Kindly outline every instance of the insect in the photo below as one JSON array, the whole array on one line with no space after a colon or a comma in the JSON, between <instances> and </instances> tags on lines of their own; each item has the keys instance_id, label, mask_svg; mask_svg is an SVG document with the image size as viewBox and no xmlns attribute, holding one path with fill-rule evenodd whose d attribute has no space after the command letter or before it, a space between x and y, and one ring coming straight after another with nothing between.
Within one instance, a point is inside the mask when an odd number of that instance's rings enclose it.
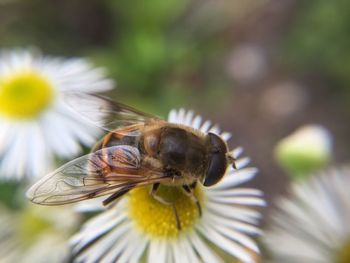
<instances>
[{"instance_id":1,"label":"insect","mask_svg":"<svg viewBox=\"0 0 350 263\"><path fill-rule=\"evenodd\" d=\"M32 186L27 192L27 197L34 203L45 205L59 205L76 202L101 196L107 196L103 202L104 206L113 203L135 187L151 185L150 194L161 203L172 206L175 216L178 229L182 229L174 203L170 203L156 194L160 185L180 187L198 207L199 214L201 214L201 206L193 191L198 183L208 186L216 184L223 177L228 166L232 165L235 169L235 159L229 152L225 141L213 133L204 134L200 131L184 125L170 123L155 116L97 95L79 94L71 94L68 101L73 107L77 102L81 105L86 105L86 110L81 110L80 114L108 132L95 146L91 153L71 161L44 177Z\"/></svg>"}]
</instances>

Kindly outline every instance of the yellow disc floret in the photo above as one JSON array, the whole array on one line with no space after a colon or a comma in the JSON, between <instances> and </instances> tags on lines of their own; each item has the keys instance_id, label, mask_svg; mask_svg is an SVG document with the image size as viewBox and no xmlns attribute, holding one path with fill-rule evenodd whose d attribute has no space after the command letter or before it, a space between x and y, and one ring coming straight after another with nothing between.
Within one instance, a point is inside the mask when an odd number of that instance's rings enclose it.
<instances>
[{"instance_id":1,"label":"yellow disc floret","mask_svg":"<svg viewBox=\"0 0 350 263\"><path fill-rule=\"evenodd\" d=\"M50 82L38 73L33 71L23 71L3 77L0 77L0 115L14 119L28 119L37 117L41 112L47 108L52 101L53 97L53 88Z\"/></svg>"},{"instance_id":2,"label":"yellow disc floret","mask_svg":"<svg viewBox=\"0 0 350 263\"><path fill-rule=\"evenodd\" d=\"M174 203L177 211L181 227L180 232L177 226L176 218L174 212L173 206L161 203L150 195L150 187L142 187L132 190L129 195L129 213L130 217L135 223L139 230L150 236L158 238L176 238L180 234L191 229L200 217L198 208L188 195L180 187L174 186L160 186L157 192L157 196L170 203ZM201 187L197 186L194 193L203 208L203 191Z\"/></svg>"}]
</instances>

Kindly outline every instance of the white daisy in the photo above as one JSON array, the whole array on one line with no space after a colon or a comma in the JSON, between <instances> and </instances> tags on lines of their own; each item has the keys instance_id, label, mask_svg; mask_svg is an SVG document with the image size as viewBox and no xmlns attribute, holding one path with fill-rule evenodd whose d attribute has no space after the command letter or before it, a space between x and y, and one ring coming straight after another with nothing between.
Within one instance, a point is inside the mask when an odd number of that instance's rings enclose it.
<instances>
[{"instance_id":1,"label":"white daisy","mask_svg":"<svg viewBox=\"0 0 350 263\"><path fill-rule=\"evenodd\" d=\"M201 203L202 211L201 217L196 206L178 187L163 186L163 195L175 202L182 228L178 230L172 208L160 203L150 196L148 187L134 189L115 206L92 219L85 224L80 232L73 237L71 241L76 262L174 262L178 263L195 262L223 262L223 254L230 258L234 257L241 262L256 262L259 250L255 242L249 235L255 236L261 233L257 226L261 214L252 207L265 205L261 191L249 188L236 188L237 185L247 182L255 176L257 169L253 168L244 168L249 162L248 158L239 158L237 162L237 170L229 168L223 180L214 186L207 188L196 186L195 194ZM232 136L228 133L221 133L217 126L212 126L209 120L203 123L201 116L194 116L193 112L182 109L178 111L172 110L169 115L169 122L184 124L200 130L205 133L211 132L220 135L223 139L227 140ZM237 149L232 152L237 158L240 154L242 149ZM85 203L85 209L90 210Z\"/></svg>"},{"instance_id":2,"label":"white daisy","mask_svg":"<svg viewBox=\"0 0 350 263\"><path fill-rule=\"evenodd\" d=\"M273 259L277 262L289 262L293 263L297 262L310 263L350 263L350 168L346 167L341 169L333 169L322 173L309 179L308 181L296 183L291 187L291 197L280 199L277 204L278 209L271 216L271 225L265 235L265 241L272 253Z\"/></svg>"},{"instance_id":3,"label":"white daisy","mask_svg":"<svg viewBox=\"0 0 350 263\"><path fill-rule=\"evenodd\" d=\"M56 263L67 262L70 256L70 251L67 240L74 230L78 225L80 221L80 217L70 209L66 207L56 207L46 208L30 205L19 211L10 211L0 205L0 262L5 263L23 262L30 263L42 263L49 262Z\"/></svg>"},{"instance_id":4,"label":"white daisy","mask_svg":"<svg viewBox=\"0 0 350 263\"><path fill-rule=\"evenodd\" d=\"M102 92L112 88L113 82L105 78L105 74L103 68L93 68L91 64L83 59L65 59L42 56L38 51L26 50L0 51L0 177L20 179L23 175L32 176L41 176L48 171L55 155L66 158L76 155L80 150L80 144L91 145L95 140L97 129L83 122L79 115L71 110L64 101L63 96L65 91L86 92Z\"/></svg>"}]
</instances>

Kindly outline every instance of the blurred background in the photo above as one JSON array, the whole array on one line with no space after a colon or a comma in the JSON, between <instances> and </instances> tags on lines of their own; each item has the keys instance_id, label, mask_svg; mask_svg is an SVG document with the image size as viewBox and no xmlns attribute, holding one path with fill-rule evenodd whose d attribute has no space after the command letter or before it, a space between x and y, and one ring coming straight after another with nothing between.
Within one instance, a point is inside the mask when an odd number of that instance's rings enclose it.
<instances>
[{"instance_id":1,"label":"blurred background","mask_svg":"<svg viewBox=\"0 0 350 263\"><path fill-rule=\"evenodd\" d=\"M350 105L350 37L349 32L350 18L349 14L350 2L319 0L300 1L294 0L212 0L151 0L147 1L83 0L0 0L0 48L26 47L35 46L41 48L45 54L64 56L79 56L88 57L97 65L106 67L109 71L109 76L117 81L117 88L109 95L115 99L160 116L165 116L171 108L183 107L192 109L221 126L224 130L233 132L230 147L243 146L246 155L252 158L252 164L260 169L259 176L250 184L265 191L268 200L284 192L288 182L286 174L276 163L273 151L276 143L304 124L320 124L330 130L334 137L334 148L333 163L342 163L349 159L350 151ZM8 206L16 206L11 186L7 182L0 192L0 200Z\"/></svg>"}]
</instances>

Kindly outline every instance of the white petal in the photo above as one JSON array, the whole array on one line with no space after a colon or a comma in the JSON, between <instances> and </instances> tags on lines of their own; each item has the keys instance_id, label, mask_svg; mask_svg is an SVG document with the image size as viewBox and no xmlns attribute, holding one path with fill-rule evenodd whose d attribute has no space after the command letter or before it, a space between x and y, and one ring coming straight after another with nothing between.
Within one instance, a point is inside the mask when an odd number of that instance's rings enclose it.
<instances>
[{"instance_id":1,"label":"white petal","mask_svg":"<svg viewBox=\"0 0 350 263\"><path fill-rule=\"evenodd\" d=\"M212 197L211 200L215 202L226 204L236 204L248 206L266 206L266 202L262 199L261 198L249 197L228 197L224 196L226 197Z\"/></svg>"},{"instance_id":2,"label":"white petal","mask_svg":"<svg viewBox=\"0 0 350 263\"><path fill-rule=\"evenodd\" d=\"M227 141L232 137L232 134L228 132L225 132L221 133L220 137L224 140Z\"/></svg>"},{"instance_id":3,"label":"white petal","mask_svg":"<svg viewBox=\"0 0 350 263\"><path fill-rule=\"evenodd\" d=\"M129 255L124 252L130 253L130 251L129 250L133 248L132 245L130 249L130 247L131 239L134 243L134 245L138 246L138 242L139 240L138 238L134 238L135 233L132 229L130 223L126 223L124 227L129 229L129 231L124 233L116 239L114 238L112 247L105 253L102 260L101 259L101 263L112 263L117 261L122 262L129 262L128 257ZM120 257L126 258L127 258L127 260L122 260Z\"/></svg>"},{"instance_id":4,"label":"white petal","mask_svg":"<svg viewBox=\"0 0 350 263\"><path fill-rule=\"evenodd\" d=\"M152 263L162 263L166 262L165 260L167 257L167 253L169 253L170 252L165 241L161 240L152 240L154 241L150 242L148 253L148 257L147 262Z\"/></svg>"},{"instance_id":5,"label":"white petal","mask_svg":"<svg viewBox=\"0 0 350 263\"><path fill-rule=\"evenodd\" d=\"M213 189L215 190L206 191L206 194L214 197L219 196L225 197L236 196L255 196L259 197L263 196L263 192L261 190L250 188L233 188L231 189L227 189L223 190Z\"/></svg>"},{"instance_id":6,"label":"white petal","mask_svg":"<svg viewBox=\"0 0 350 263\"><path fill-rule=\"evenodd\" d=\"M43 176L48 172L52 165L53 159L52 154L47 147L47 143L44 139L43 132L41 128L38 124L33 123L30 128L31 129L30 133L30 137L28 138L27 145L28 149L32 149L31 157L31 161L27 163L27 174L32 176L36 178L39 178Z\"/></svg>"},{"instance_id":7,"label":"white petal","mask_svg":"<svg viewBox=\"0 0 350 263\"><path fill-rule=\"evenodd\" d=\"M212 224L222 225L230 228L238 230L238 231L253 235L262 235L262 231L258 228L250 224L240 222L231 218L222 217L218 215L212 214L209 216L208 217L208 221L212 222Z\"/></svg>"},{"instance_id":8,"label":"white petal","mask_svg":"<svg viewBox=\"0 0 350 263\"><path fill-rule=\"evenodd\" d=\"M100 68L93 68L91 64L87 61L82 59L71 59L58 62L57 60L52 63L46 63L42 65L46 67L45 70L58 84L58 89L65 91L76 91L92 93L105 91L111 89L114 85L113 81L105 78L105 74L104 69ZM57 68L58 64L61 67Z\"/></svg>"},{"instance_id":9,"label":"white petal","mask_svg":"<svg viewBox=\"0 0 350 263\"><path fill-rule=\"evenodd\" d=\"M182 243L183 247L183 249L187 251L188 261L190 263L194 263L199 262L197 263L201 262L196 253L195 254L195 250L189 240L187 236L183 241Z\"/></svg>"},{"instance_id":10,"label":"white petal","mask_svg":"<svg viewBox=\"0 0 350 263\"><path fill-rule=\"evenodd\" d=\"M15 139L16 132L16 128L7 121L2 119L0 119L0 156L5 152L8 147L8 146L12 144L13 139Z\"/></svg>"},{"instance_id":11,"label":"white petal","mask_svg":"<svg viewBox=\"0 0 350 263\"><path fill-rule=\"evenodd\" d=\"M244 157L246 158L240 158L235 161L236 167L237 169L241 169L247 166L250 162L250 158Z\"/></svg>"},{"instance_id":12,"label":"white petal","mask_svg":"<svg viewBox=\"0 0 350 263\"><path fill-rule=\"evenodd\" d=\"M168 117L168 122L175 123L179 122L177 120L177 111L174 109L173 109L169 112Z\"/></svg>"},{"instance_id":13,"label":"white petal","mask_svg":"<svg viewBox=\"0 0 350 263\"><path fill-rule=\"evenodd\" d=\"M237 158L243 153L243 148L241 147L237 147L239 148L236 148L232 151L230 152L233 154L234 158L238 159Z\"/></svg>"},{"instance_id":14,"label":"white petal","mask_svg":"<svg viewBox=\"0 0 350 263\"><path fill-rule=\"evenodd\" d=\"M170 263L174 263L175 258L173 254L173 252L172 243L170 242L162 241L165 243L165 247L166 251L165 260L164 262Z\"/></svg>"},{"instance_id":15,"label":"white petal","mask_svg":"<svg viewBox=\"0 0 350 263\"><path fill-rule=\"evenodd\" d=\"M146 243L145 239L140 236L140 235L135 232L137 231L130 231L127 236L127 239L126 243L125 248L122 249L120 257L118 259L119 262L130 262L131 258L132 258L134 253L139 246L143 246L143 248L146 244Z\"/></svg>"},{"instance_id":16,"label":"white petal","mask_svg":"<svg viewBox=\"0 0 350 263\"><path fill-rule=\"evenodd\" d=\"M211 122L208 120L204 122L200 128L200 129L203 133L207 133L211 125Z\"/></svg>"},{"instance_id":17,"label":"white petal","mask_svg":"<svg viewBox=\"0 0 350 263\"><path fill-rule=\"evenodd\" d=\"M210 241L217 246L226 251L226 252L239 259L243 262L246 263L254 263L254 260L246 249L228 238L216 232L216 231L209 227L203 224L199 228L202 234Z\"/></svg>"},{"instance_id":18,"label":"white petal","mask_svg":"<svg viewBox=\"0 0 350 263\"><path fill-rule=\"evenodd\" d=\"M261 214L258 212L254 210L248 208L242 207L234 207L231 205L225 205L216 203L208 202L207 205L206 209L208 210L208 213L212 213L220 215L223 217L231 218L235 219L252 224L257 224L259 219L261 218ZM203 213L203 219L205 215Z\"/></svg>"},{"instance_id":19,"label":"white petal","mask_svg":"<svg viewBox=\"0 0 350 263\"><path fill-rule=\"evenodd\" d=\"M211 189L224 189L231 188L246 182L252 179L257 174L258 170L255 168L245 168L237 170L236 170L229 168L229 170L228 174L224 176L224 177L218 184L214 185Z\"/></svg>"},{"instance_id":20,"label":"white petal","mask_svg":"<svg viewBox=\"0 0 350 263\"><path fill-rule=\"evenodd\" d=\"M184 123L185 125L190 126L190 125L192 122L193 117L194 113L192 110L190 110L185 114Z\"/></svg>"},{"instance_id":21,"label":"white petal","mask_svg":"<svg viewBox=\"0 0 350 263\"><path fill-rule=\"evenodd\" d=\"M90 262L92 263L97 261L105 257L106 253L117 243L118 243L120 238L124 237L129 230L130 225L126 224L121 224L123 225L120 225L112 231L106 234L100 241L95 243L91 246L84 250L82 254L78 256L78 259L86 260L86 262Z\"/></svg>"},{"instance_id":22,"label":"white petal","mask_svg":"<svg viewBox=\"0 0 350 263\"><path fill-rule=\"evenodd\" d=\"M75 251L79 250L82 247L89 243L97 237L102 235L114 227L120 224L126 220L126 215L119 210L114 208L105 211L105 212L100 214L87 222L83 226L81 231L73 237L70 241L71 245L76 245Z\"/></svg>"},{"instance_id":23,"label":"white petal","mask_svg":"<svg viewBox=\"0 0 350 263\"><path fill-rule=\"evenodd\" d=\"M216 231L222 235L223 235L232 240L237 242L250 249L256 252L257 253L259 253L259 249L256 244L252 239L247 236L240 233L241 232L236 231L229 227L217 224L215 226L214 223L211 227L216 230Z\"/></svg>"},{"instance_id":24,"label":"white petal","mask_svg":"<svg viewBox=\"0 0 350 263\"><path fill-rule=\"evenodd\" d=\"M138 246L136 246L132 256L130 259L130 263L136 263L140 262L140 259L146 249L146 248L148 244L148 240L147 240L144 238L140 238Z\"/></svg>"},{"instance_id":25,"label":"white petal","mask_svg":"<svg viewBox=\"0 0 350 263\"><path fill-rule=\"evenodd\" d=\"M98 212L106 210L102 203L106 198L107 197L103 196L101 197L82 201L78 203L74 206L74 210L79 213L96 212Z\"/></svg>"},{"instance_id":26,"label":"white petal","mask_svg":"<svg viewBox=\"0 0 350 263\"><path fill-rule=\"evenodd\" d=\"M172 252L174 259L174 263L188 263L188 258L187 251L183 248L182 241L183 240L176 240L176 242L172 242L171 244Z\"/></svg>"},{"instance_id":27,"label":"white petal","mask_svg":"<svg viewBox=\"0 0 350 263\"><path fill-rule=\"evenodd\" d=\"M68 121L67 120L67 125L69 125L71 131L77 141L81 142L84 146L89 146L93 145L96 141L96 137L97 131L96 127L93 127L80 119L76 119L74 120L73 118Z\"/></svg>"},{"instance_id":28,"label":"white petal","mask_svg":"<svg viewBox=\"0 0 350 263\"><path fill-rule=\"evenodd\" d=\"M199 129L202 122L202 117L198 115L194 118L194 119L190 126L196 129Z\"/></svg>"},{"instance_id":29,"label":"white petal","mask_svg":"<svg viewBox=\"0 0 350 263\"><path fill-rule=\"evenodd\" d=\"M213 133L219 135L220 135L220 127L219 129L218 125L216 125L211 128L210 129L208 132Z\"/></svg>"},{"instance_id":30,"label":"white petal","mask_svg":"<svg viewBox=\"0 0 350 263\"><path fill-rule=\"evenodd\" d=\"M186 125L185 124L185 109L181 108L180 108L178 112L178 116L177 123L182 124Z\"/></svg>"},{"instance_id":31,"label":"white petal","mask_svg":"<svg viewBox=\"0 0 350 263\"><path fill-rule=\"evenodd\" d=\"M16 126L16 130L13 130L16 134L15 138L11 146L7 151L2 160L0 174L2 174L10 179L19 179L25 174L26 164L29 160L30 163L32 157L31 154L31 149L27 149L27 140L31 137L27 135L28 132L27 125Z\"/></svg>"},{"instance_id":32,"label":"white petal","mask_svg":"<svg viewBox=\"0 0 350 263\"><path fill-rule=\"evenodd\" d=\"M55 112L51 112L42 120L43 130L45 133L46 140L49 142L52 148L57 154L62 156L68 158L72 156L76 156L81 150L81 148L76 139L75 136L65 118L65 117Z\"/></svg>"},{"instance_id":33,"label":"white petal","mask_svg":"<svg viewBox=\"0 0 350 263\"><path fill-rule=\"evenodd\" d=\"M190 241L195 249L202 259L203 262L220 263L224 262L212 251L212 250L208 245L201 240L197 234L189 235Z\"/></svg>"}]
</instances>

